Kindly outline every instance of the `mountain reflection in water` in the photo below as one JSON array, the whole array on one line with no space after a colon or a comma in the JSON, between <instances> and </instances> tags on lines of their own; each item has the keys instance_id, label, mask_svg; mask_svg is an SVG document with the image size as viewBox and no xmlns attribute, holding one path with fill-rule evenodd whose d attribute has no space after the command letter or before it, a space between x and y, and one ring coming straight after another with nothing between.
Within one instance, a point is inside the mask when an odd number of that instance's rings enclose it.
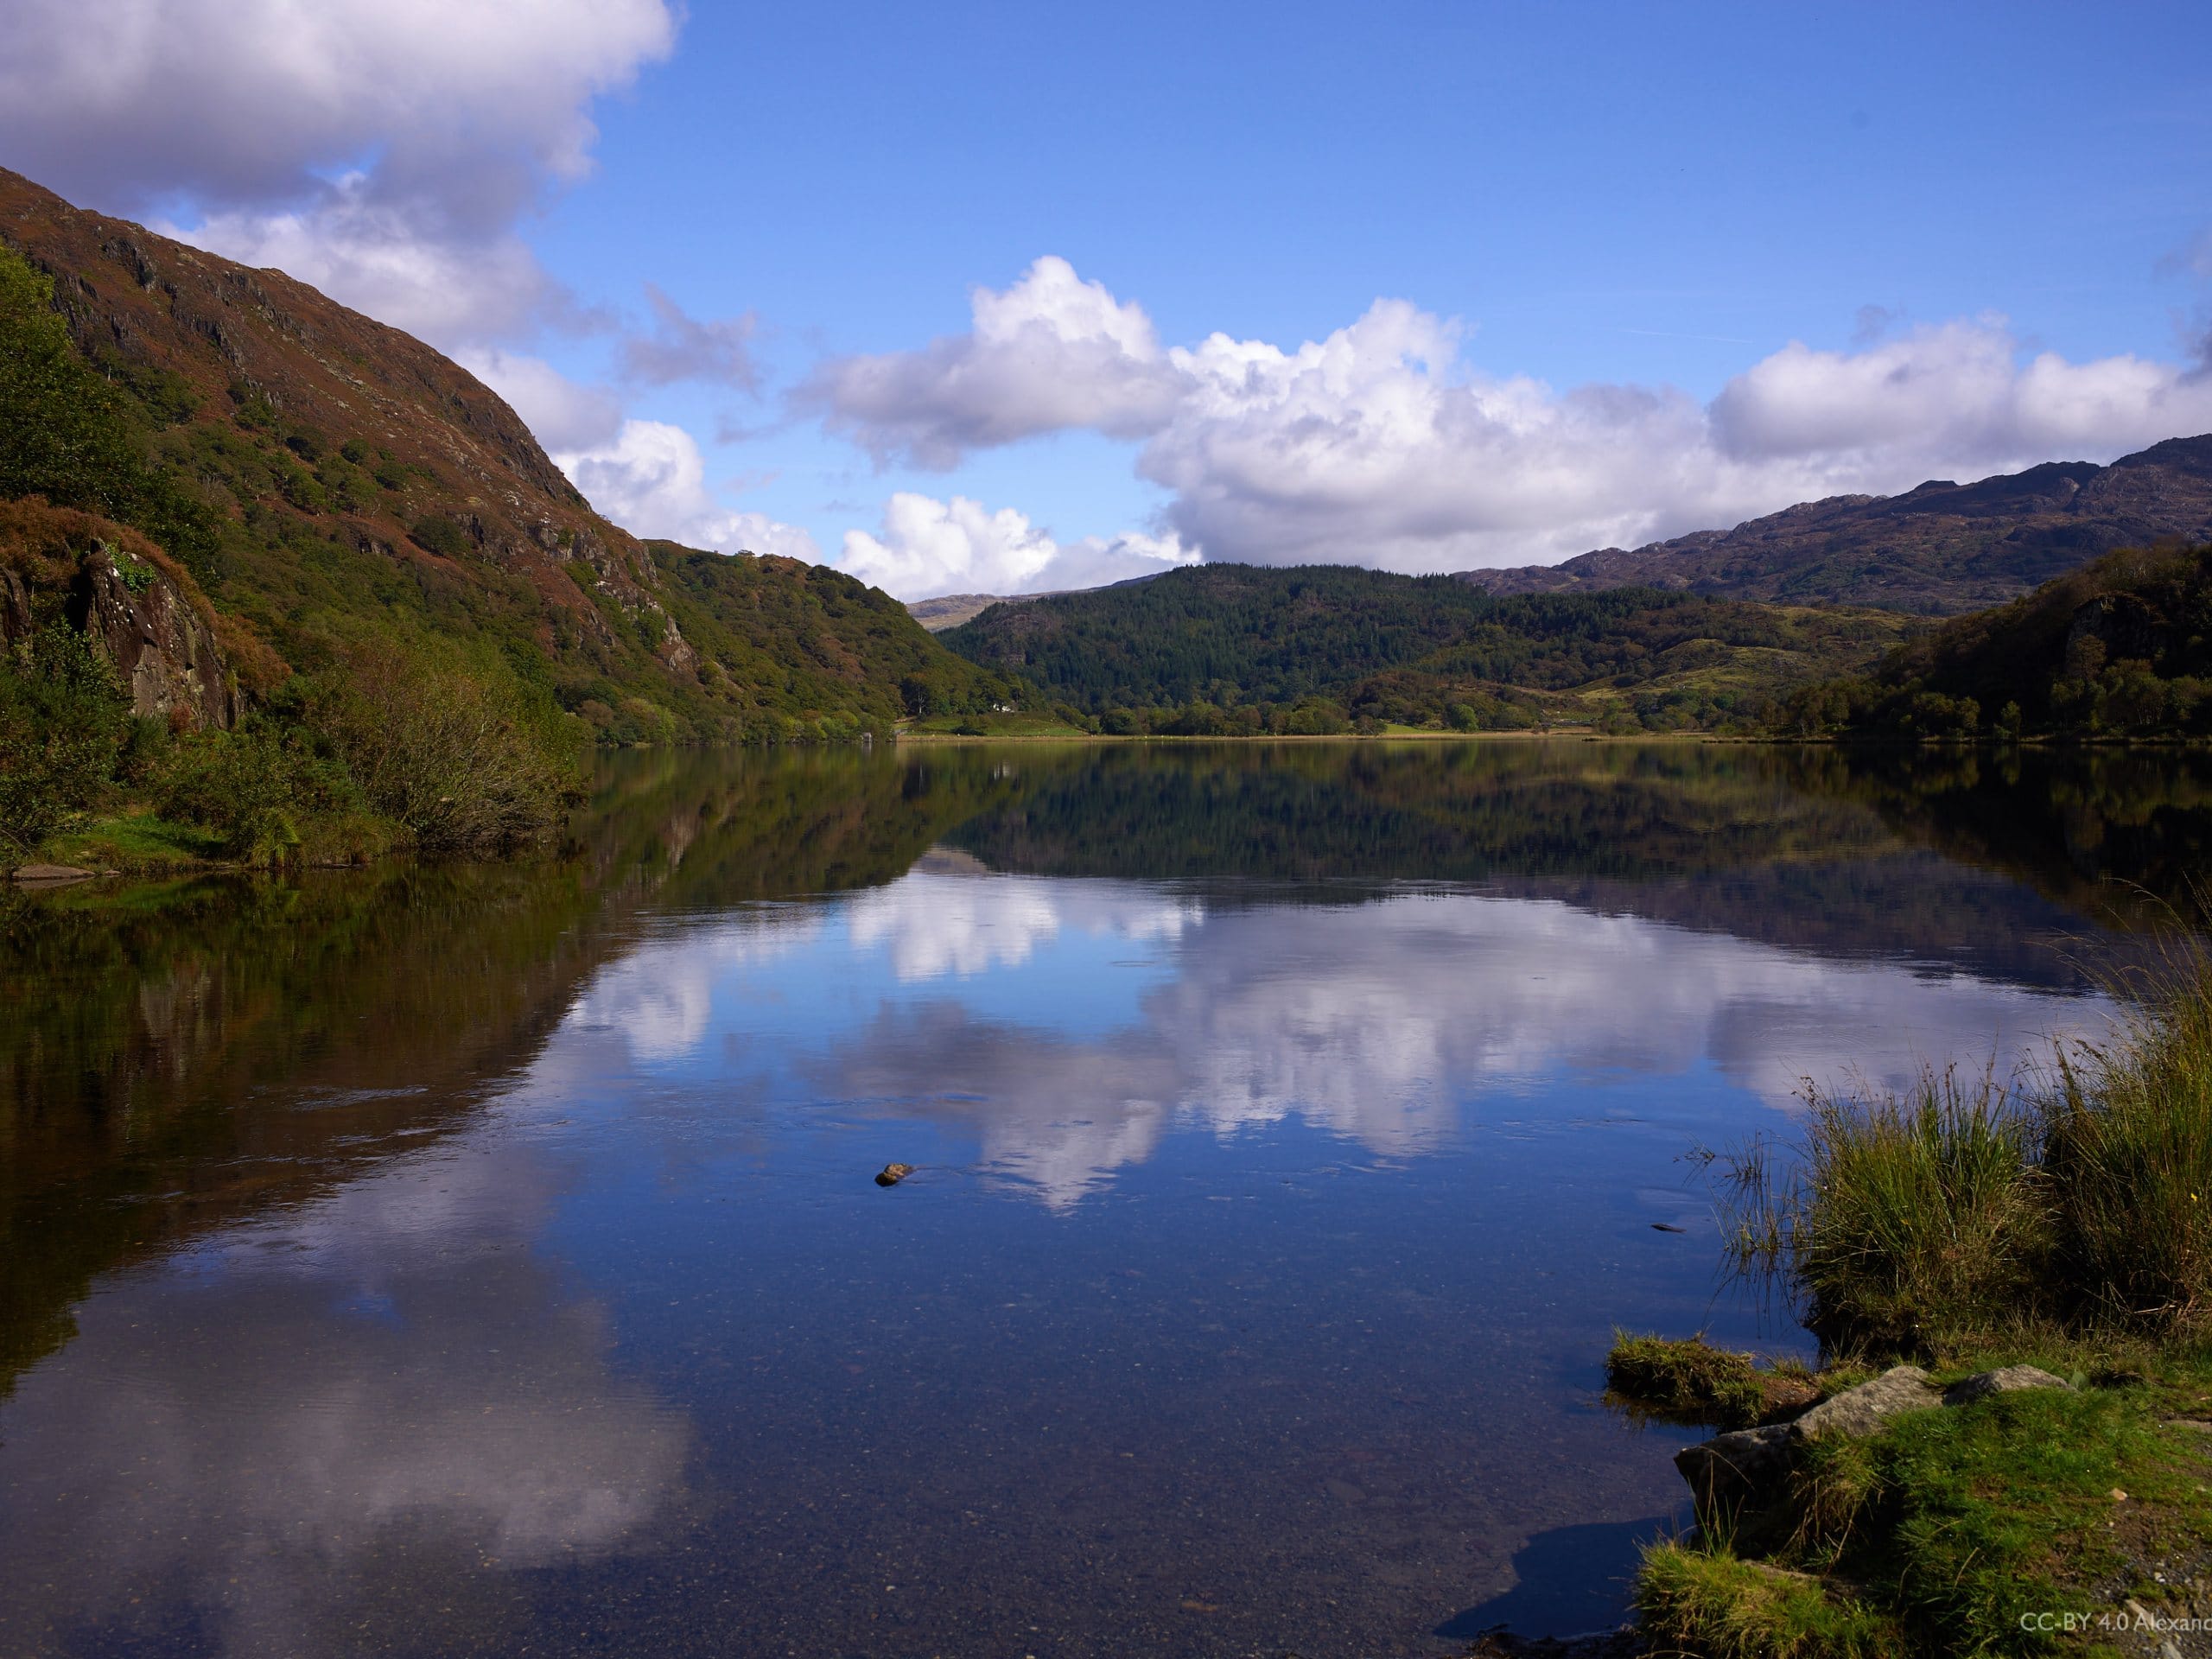
<instances>
[{"instance_id":1,"label":"mountain reflection in water","mask_svg":"<svg viewBox=\"0 0 2212 1659\"><path fill-rule=\"evenodd\" d=\"M560 860L14 897L0 982L0 1649L51 1653L567 1650L1445 1652L1491 1601L1564 1628L1610 1616L1636 1531L1678 1510L1667 1431L1630 1432L1590 1401L1614 1323L1758 1337L1759 1312L1716 1291L1712 1230L1680 1154L1784 1123L1802 1077L1901 1082L1924 1063L2012 1064L2106 1017L2086 976L2184 890L2212 822L2202 770L2174 755L2067 761L1576 743L1001 747L622 758ZM894 1158L921 1168L892 1194L867 1178Z\"/></svg>"}]
</instances>

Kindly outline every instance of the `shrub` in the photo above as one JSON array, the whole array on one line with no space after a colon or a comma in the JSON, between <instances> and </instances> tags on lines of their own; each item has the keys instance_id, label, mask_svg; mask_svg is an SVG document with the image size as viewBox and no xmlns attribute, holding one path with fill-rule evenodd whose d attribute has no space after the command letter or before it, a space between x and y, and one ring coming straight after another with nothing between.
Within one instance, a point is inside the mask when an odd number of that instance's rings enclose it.
<instances>
[{"instance_id":1,"label":"shrub","mask_svg":"<svg viewBox=\"0 0 2212 1659\"><path fill-rule=\"evenodd\" d=\"M468 531L454 518L442 514L429 514L419 518L410 529L410 538L428 551L449 559L458 559L471 550L474 544Z\"/></svg>"},{"instance_id":2,"label":"shrub","mask_svg":"<svg viewBox=\"0 0 2212 1659\"><path fill-rule=\"evenodd\" d=\"M219 834L226 855L253 862L276 862L297 855L310 836L327 839L327 826L366 817L361 794L334 759L317 754L302 738L257 724L234 732L208 731L182 734L155 767L156 804L164 818L208 827ZM358 828L337 835L349 848L362 839Z\"/></svg>"},{"instance_id":3,"label":"shrub","mask_svg":"<svg viewBox=\"0 0 2212 1659\"><path fill-rule=\"evenodd\" d=\"M0 653L0 864L10 869L25 861L73 813L86 805L111 776L119 751L130 731L127 702L110 665L74 631L55 625Z\"/></svg>"},{"instance_id":4,"label":"shrub","mask_svg":"<svg viewBox=\"0 0 2212 1659\"><path fill-rule=\"evenodd\" d=\"M535 702L487 672L428 663L380 647L355 652L340 672L326 677L308 696L308 720L341 758L372 808L394 822L425 850L492 850L540 841L556 828L567 804L581 792L579 747L550 701Z\"/></svg>"}]
</instances>

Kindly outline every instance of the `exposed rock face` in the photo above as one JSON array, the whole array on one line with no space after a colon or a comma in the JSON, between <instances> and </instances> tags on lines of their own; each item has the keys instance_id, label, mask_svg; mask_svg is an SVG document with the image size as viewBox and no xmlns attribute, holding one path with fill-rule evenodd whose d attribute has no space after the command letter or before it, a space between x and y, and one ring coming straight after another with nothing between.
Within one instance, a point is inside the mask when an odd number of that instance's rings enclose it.
<instances>
[{"instance_id":1,"label":"exposed rock face","mask_svg":"<svg viewBox=\"0 0 2212 1659\"><path fill-rule=\"evenodd\" d=\"M28 635L33 629L34 624L28 588L22 578L12 569L0 566L0 643L11 643Z\"/></svg>"},{"instance_id":2,"label":"exposed rock face","mask_svg":"<svg viewBox=\"0 0 2212 1659\"><path fill-rule=\"evenodd\" d=\"M69 597L69 620L113 665L129 693L134 715L167 719L176 726L230 728L238 714L238 698L211 626L165 573L99 543L82 559Z\"/></svg>"},{"instance_id":3,"label":"exposed rock face","mask_svg":"<svg viewBox=\"0 0 2212 1659\"><path fill-rule=\"evenodd\" d=\"M1630 550L1605 548L1554 565L1465 571L1459 578L1492 593L1507 594L1646 586L1767 601L1858 604L1929 614L1952 614L2002 602L2112 550L2176 537L2195 544L2212 540L2212 435L2171 440L2103 467L2086 462L2055 462L1964 485L1935 480L1893 497L1845 496L1799 505L1725 531L1705 531Z\"/></svg>"}]
</instances>

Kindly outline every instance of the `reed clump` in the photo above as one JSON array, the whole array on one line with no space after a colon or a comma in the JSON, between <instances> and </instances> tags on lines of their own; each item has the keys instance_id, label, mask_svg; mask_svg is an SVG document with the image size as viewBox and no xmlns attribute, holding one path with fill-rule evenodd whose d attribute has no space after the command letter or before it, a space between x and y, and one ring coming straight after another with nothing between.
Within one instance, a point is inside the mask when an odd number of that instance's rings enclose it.
<instances>
[{"instance_id":1,"label":"reed clump","mask_svg":"<svg viewBox=\"0 0 2212 1659\"><path fill-rule=\"evenodd\" d=\"M2057 1052L2046 1067L2018 1080L1930 1071L1907 1093L1806 1090L1809 1116L1796 1147L1757 1145L1718 1160L1726 1234L1738 1270L1777 1278L1798 1301L1806 1323L1837 1351L1932 1354L2022 1331L2126 1331L2156 1339L2202 1333L2212 1314L2212 958L2193 947L2171 952L2162 971L2130 988L2129 1014L2112 1040Z\"/></svg>"}]
</instances>

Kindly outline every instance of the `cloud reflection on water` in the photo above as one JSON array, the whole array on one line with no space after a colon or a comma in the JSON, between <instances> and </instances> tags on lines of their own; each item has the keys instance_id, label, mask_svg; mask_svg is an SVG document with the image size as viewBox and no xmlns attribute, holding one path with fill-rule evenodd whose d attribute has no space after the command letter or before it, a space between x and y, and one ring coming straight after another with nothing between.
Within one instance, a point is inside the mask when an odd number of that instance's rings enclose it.
<instances>
[{"instance_id":1,"label":"cloud reflection on water","mask_svg":"<svg viewBox=\"0 0 2212 1659\"><path fill-rule=\"evenodd\" d=\"M1462 1133L1462 1104L1491 1090L1532 1091L1558 1076L1681 1077L1707 1068L1764 1103L1787 1108L1803 1078L1904 1084L1924 1065L1988 1060L2007 1071L2058 1037L2100 1026L2101 1005L1930 963L1830 957L1550 899L1459 891L1383 890L1319 905L1117 881L992 875L969 860L941 855L898 882L818 909L816 928L735 917L661 938L605 977L578 1006L575 1033L623 1043L635 1063L696 1061L718 1022L741 1036L779 980L842 976L852 999L831 1039L817 1043L800 1065L813 1093L957 1121L973 1128L985 1164L1027 1184L1049 1205L1071 1205L1113 1170L1145 1160L1173 1125L1225 1135L1297 1115L1385 1157L1417 1157ZM1152 977L1128 988L1129 1015L1104 1032L1073 1030L1062 1007L1007 1008L1007 996L1074 941L1105 938L1140 945ZM659 1009L690 1009L679 1053Z\"/></svg>"},{"instance_id":2,"label":"cloud reflection on water","mask_svg":"<svg viewBox=\"0 0 2212 1659\"><path fill-rule=\"evenodd\" d=\"M632 1542L679 1488L690 1432L686 1419L608 1368L609 1332L600 1305L575 1298L530 1249L555 1199L557 1179L539 1154L476 1135L387 1166L290 1213L238 1227L155 1268L115 1278L79 1309L79 1335L60 1360L27 1373L10 1406L9 1501L0 1506L0 1592L46 1581L41 1615L61 1629L128 1626L134 1605L188 1605L225 1653L257 1656L342 1650L341 1616L388 1611L431 1591L414 1573L452 1578L457 1562L523 1569L594 1559Z\"/></svg>"}]
</instances>

